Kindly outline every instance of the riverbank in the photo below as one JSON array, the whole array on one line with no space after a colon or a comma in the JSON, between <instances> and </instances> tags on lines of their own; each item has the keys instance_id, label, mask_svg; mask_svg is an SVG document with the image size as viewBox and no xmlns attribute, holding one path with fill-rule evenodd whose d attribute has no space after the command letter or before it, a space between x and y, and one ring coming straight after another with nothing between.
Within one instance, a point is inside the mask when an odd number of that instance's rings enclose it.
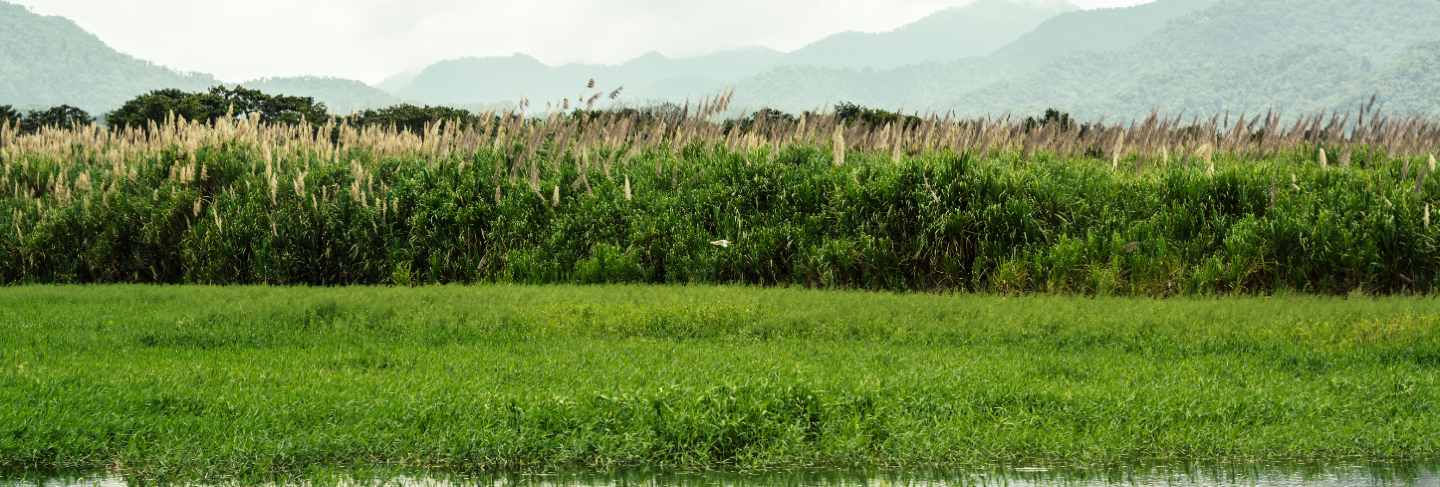
<instances>
[{"instance_id":1,"label":"riverbank","mask_svg":"<svg viewBox=\"0 0 1440 487\"><path fill-rule=\"evenodd\" d=\"M1440 301L1429 298L1335 298L1299 297L1148 300L1121 298L943 296L710 287L563 287L319 288L103 286L6 288L0 295L0 468L12 470L107 470L143 477L212 479L359 466L396 466L449 472L638 466L685 469L738 469L1141 464L1155 462L1405 461L1440 457Z\"/></svg>"}]
</instances>

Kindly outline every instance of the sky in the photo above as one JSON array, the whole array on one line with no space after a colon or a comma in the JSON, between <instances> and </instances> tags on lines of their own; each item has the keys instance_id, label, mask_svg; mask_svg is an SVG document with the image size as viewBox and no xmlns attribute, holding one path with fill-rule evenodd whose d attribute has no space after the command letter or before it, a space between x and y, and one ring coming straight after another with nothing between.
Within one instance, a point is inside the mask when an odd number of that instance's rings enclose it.
<instances>
[{"instance_id":1,"label":"sky","mask_svg":"<svg viewBox=\"0 0 1440 487\"><path fill-rule=\"evenodd\" d=\"M971 0L13 0L39 13L68 17L121 52L179 70L212 74L224 81L236 82L263 77L306 75L336 76L375 83L397 72L419 68L438 60L469 56L503 56L522 52L553 65L575 62L615 64L655 50L667 56L685 56L756 45L791 51L832 33L848 30L879 32L895 28L944 8L968 4ZM1133 5L1150 0L1070 0L1084 9Z\"/></svg>"}]
</instances>

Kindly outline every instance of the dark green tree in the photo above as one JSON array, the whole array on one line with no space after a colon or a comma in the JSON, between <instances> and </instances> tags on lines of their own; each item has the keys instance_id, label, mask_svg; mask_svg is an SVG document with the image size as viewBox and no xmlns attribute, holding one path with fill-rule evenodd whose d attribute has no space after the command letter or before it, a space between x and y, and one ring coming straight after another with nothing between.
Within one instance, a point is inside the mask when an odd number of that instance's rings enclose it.
<instances>
[{"instance_id":1,"label":"dark green tree","mask_svg":"<svg viewBox=\"0 0 1440 487\"><path fill-rule=\"evenodd\" d=\"M349 118L351 125L366 127L393 127L399 130L420 133L429 125L444 121L448 123L458 123L462 126L472 125L479 121L479 117L473 113L466 110L448 107L415 106L409 103L375 110L366 110L358 113Z\"/></svg>"},{"instance_id":2,"label":"dark green tree","mask_svg":"<svg viewBox=\"0 0 1440 487\"><path fill-rule=\"evenodd\" d=\"M108 114L106 118L109 125L116 128L133 127L144 127L150 122L161 123L170 115L191 120L212 120L219 115L213 113L212 107L203 100L204 94L189 93L176 89L164 89L150 92L130 100L120 108Z\"/></svg>"},{"instance_id":3,"label":"dark green tree","mask_svg":"<svg viewBox=\"0 0 1440 487\"><path fill-rule=\"evenodd\" d=\"M268 95L258 90L246 88L241 86L227 87L222 85L211 89L205 101L211 103L210 108L220 115L228 114L239 115L259 114L262 120L268 123L296 124L306 121L318 124L329 118L327 107L322 103L316 102L313 98L282 95Z\"/></svg>"},{"instance_id":4,"label":"dark green tree","mask_svg":"<svg viewBox=\"0 0 1440 487\"><path fill-rule=\"evenodd\" d=\"M330 117L324 103L318 103L312 98L281 95L269 95L257 90L240 87L216 86L207 92L194 93L171 89L153 91L130 100L121 107L107 116L108 123L113 127L146 127L150 122L162 123L171 115L187 119L211 122L227 116L259 115L262 121L269 123L297 124L303 121L320 123Z\"/></svg>"},{"instance_id":5,"label":"dark green tree","mask_svg":"<svg viewBox=\"0 0 1440 487\"><path fill-rule=\"evenodd\" d=\"M0 126L18 127L21 120L21 113L9 105L0 105Z\"/></svg>"},{"instance_id":6,"label":"dark green tree","mask_svg":"<svg viewBox=\"0 0 1440 487\"><path fill-rule=\"evenodd\" d=\"M1074 125L1071 116L1067 113L1052 108L1046 110L1042 117L1038 118L1034 117L1027 117L1023 124L1024 129L1028 132L1037 129L1046 127L1055 124L1061 131L1067 131Z\"/></svg>"},{"instance_id":7,"label":"dark green tree","mask_svg":"<svg viewBox=\"0 0 1440 487\"><path fill-rule=\"evenodd\" d=\"M94 118L85 111L71 105L61 105L45 110L34 110L27 113L21 121L21 128L23 132L32 133L44 128L50 128L69 129L88 125L94 122Z\"/></svg>"},{"instance_id":8,"label":"dark green tree","mask_svg":"<svg viewBox=\"0 0 1440 487\"><path fill-rule=\"evenodd\" d=\"M735 130L749 131L758 126L781 127L788 126L797 122L798 118L794 115L772 108L763 108L747 116L736 119L725 120L722 130L727 134Z\"/></svg>"},{"instance_id":9,"label":"dark green tree","mask_svg":"<svg viewBox=\"0 0 1440 487\"><path fill-rule=\"evenodd\" d=\"M891 124L897 128L913 128L919 126L923 121L920 117L912 115L906 115L902 113L867 107L847 102L843 102L835 106L835 116L848 124L861 124L873 127L882 127Z\"/></svg>"}]
</instances>

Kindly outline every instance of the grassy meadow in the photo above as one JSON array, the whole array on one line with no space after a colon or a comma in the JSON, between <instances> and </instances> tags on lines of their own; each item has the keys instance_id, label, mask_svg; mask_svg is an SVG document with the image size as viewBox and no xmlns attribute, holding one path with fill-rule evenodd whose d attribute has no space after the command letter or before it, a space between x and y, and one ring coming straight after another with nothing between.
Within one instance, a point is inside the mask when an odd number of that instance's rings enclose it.
<instances>
[{"instance_id":1,"label":"grassy meadow","mask_svg":"<svg viewBox=\"0 0 1440 487\"><path fill-rule=\"evenodd\" d=\"M136 478L203 479L249 478L322 469L390 467L459 472L601 468L733 469L1147 464L1151 462L1275 463L1434 460L1440 449L1440 302L1430 297L1324 298L1298 296L1152 299L902 294L690 286L490 286L457 287L282 288L278 287L25 286L0 291L0 470L109 471Z\"/></svg>"},{"instance_id":2,"label":"grassy meadow","mask_svg":"<svg viewBox=\"0 0 1440 487\"><path fill-rule=\"evenodd\" d=\"M1381 115L1189 119L1160 117L1120 124L1078 123L1055 112L1043 119L910 117L861 109L795 116L769 111L723 122L724 97L674 111L572 111L539 117L497 112L416 127L268 123L249 117L151 122L146 126L25 130L0 124L0 472L113 472L130 478L219 480L362 468L473 472L627 468L710 470L1005 467L1041 465L1244 464L1432 461L1440 455L1440 302L1430 297L1440 286L1440 180L1434 179L1440 124Z\"/></svg>"}]
</instances>

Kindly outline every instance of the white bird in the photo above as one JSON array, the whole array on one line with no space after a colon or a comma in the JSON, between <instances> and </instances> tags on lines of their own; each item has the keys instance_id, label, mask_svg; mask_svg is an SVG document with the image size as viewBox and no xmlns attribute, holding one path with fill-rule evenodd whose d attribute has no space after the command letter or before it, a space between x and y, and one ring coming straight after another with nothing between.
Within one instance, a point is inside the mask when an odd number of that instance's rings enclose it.
<instances>
[{"instance_id":1,"label":"white bird","mask_svg":"<svg viewBox=\"0 0 1440 487\"><path fill-rule=\"evenodd\" d=\"M731 242L727 240L718 240L716 241L712 241L711 244L718 247L727 248L727 249L731 246Z\"/></svg>"}]
</instances>

